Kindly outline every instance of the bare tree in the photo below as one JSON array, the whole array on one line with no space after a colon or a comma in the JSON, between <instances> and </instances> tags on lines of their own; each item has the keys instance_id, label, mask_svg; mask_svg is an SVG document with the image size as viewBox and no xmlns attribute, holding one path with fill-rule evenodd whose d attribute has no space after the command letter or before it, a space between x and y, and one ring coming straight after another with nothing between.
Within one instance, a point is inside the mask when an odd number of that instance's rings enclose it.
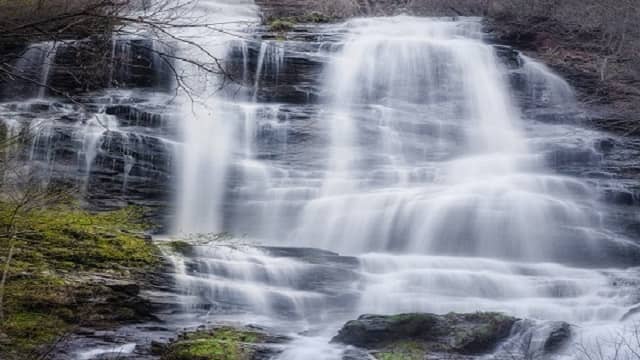
<instances>
[{"instance_id":1,"label":"bare tree","mask_svg":"<svg viewBox=\"0 0 640 360\"><path fill-rule=\"evenodd\" d=\"M198 1L192 0L161 0L157 1L139 0L53 0L45 6L39 1L30 7L28 2L18 4L0 2L0 50L6 49L0 56L0 82L21 81L46 88L49 93L67 98L73 101L77 100L73 93L23 73L15 66L16 60L26 55L23 43L52 42L73 49L81 58L80 64L68 71L85 90L104 87L106 82L114 82L108 75L116 62L125 66L141 66L133 59L117 58L113 50L116 42L122 41L134 51L149 53L160 61L173 78L176 89L190 90L178 63L184 63L202 72L224 76L225 80L233 80L218 57L197 41L179 34L185 30L196 29L224 33L223 24L213 23L189 14ZM181 55L174 51L176 47L187 49L190 55ZM131 39L144 39L148 42L136 42ZM105 86L115 85L110 83Z\"/></svg>"}]
</instances>

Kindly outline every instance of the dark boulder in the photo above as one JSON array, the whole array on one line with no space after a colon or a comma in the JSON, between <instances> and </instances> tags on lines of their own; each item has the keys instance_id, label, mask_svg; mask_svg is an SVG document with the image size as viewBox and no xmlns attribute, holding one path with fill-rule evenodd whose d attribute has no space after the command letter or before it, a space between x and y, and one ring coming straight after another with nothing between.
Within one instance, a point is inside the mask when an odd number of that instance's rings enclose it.
<instances>
[{"instance_id":1,"label":"dark boulder","mask_svg":"<svg viewBox=\"0 0 640 360\"><path fill-rule=\"evenodd\" d=\"M395 353L399 348L403 352L436 352L453 353L469 355L481 354L492 350L503 340L509 336L513 325L518 319L496 313L482 313L462 314L452 313L445 315L440 315L420 313L387 316L377 315L363 315L356 320L348 321L331 341L368 349Z\"/></svg>"}]
</instances>

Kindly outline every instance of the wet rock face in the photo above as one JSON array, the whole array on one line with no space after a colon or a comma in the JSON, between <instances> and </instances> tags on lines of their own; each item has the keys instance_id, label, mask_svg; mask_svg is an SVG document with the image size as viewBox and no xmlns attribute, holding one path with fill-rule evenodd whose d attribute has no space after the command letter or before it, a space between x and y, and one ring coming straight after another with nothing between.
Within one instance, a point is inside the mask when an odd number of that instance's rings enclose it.
<instances>
[{"instance_id":1,"label":"wet rock face","mask_svg":"<svg viewBox=\"0 0 640 360\"><path fill-rule=\"evenodd\" d=\"M374 350L412 352L411 348L421 349L425 352L444 352L462 354L480 354L490 351L509 335L512 327L516 321L515 318L495 313L458 314L452 313L445 315L423 314L405 314L389 316L373 315L362 315L359 319L347 322L332 341ZM411 342L411 347L406 343Z\"/></svg>"},{"instance_id":2,"label":"wet rock face","mask_svg":"<svg viewBox=\"0 0 640 360\"><path fill-rule=\"evenodd\" d=\"M243 79L246 86L255 87L252 96L261 103L275 103L301 105L317 102L319 98L318 89L322 80L322 75L326 59L315 55L322 44L320 41L331 41L330 37L314 26L296 25L291 31L284 33L272 32L268 27L259 27L254 35L263 41L244 45L246 49L239 46L231 50L226 66L229 73L236 79ZM277 38L285 36L287 41Z\"/></svg>"},{"instance_id":3,"label":"wet rock face","mask_svg":"<svg viewBox=\"0 0 640 360\"><path fill-rule=\"evenodd\" d=\"M84 97L82 105L67 103L60 99L47 98L0 104L0 117L4 120L3 135L10 137L25 131L30 133L20 154L21 159L30 165L43 180L52 184L63 184L76 190L79 197L86 201L92 209L101 210L113 209L132 204L150 208L160 224L167 210L174 181L174 129L167 123L171 116L161 94L152 100L147 93L137 90L129 90L129 98L120 97L114 93L93 93Z\"/></svg>"},{"instance_id":4,"label":"wet rock face","mask_svg":"<svg viewBox=\"0 0 640 360\"><path fill-rule=\"evenodd\" d=\"M0 116L2 138L28 133L21 156L47 183L69 185L94 210L114 209L131 204L149 207L156 223L163 224L168 210L174 174L173 168L174 148L176 133L175 110L170 104L172 97L166 93L173 87L168 61L160 56L172 52L152 40L115 38L104 41L89 38L72 41L35 43L24 45L23 56L17 57L12 66L24 76L0 84Z\"/></svg>"},{"instance_id":5,"label":"wet rock face","mask_svg":"<svg viewBox=\"0 0 640 360\"><path fill-rule=\"evenodd\" d=\"M62 42L46 42L24 45L23 55L16 57L12 66L21 77L0 84L0 100L9 100L51 96L79 96L84 93L111 88L151 88L164 91L171 89L172 73L168 61L157 54L170 55L170 50L162 49L154 41L142 39L120 39L116 38L105 41L88 38L79 40Z\"/></svg>"}]
</instances>

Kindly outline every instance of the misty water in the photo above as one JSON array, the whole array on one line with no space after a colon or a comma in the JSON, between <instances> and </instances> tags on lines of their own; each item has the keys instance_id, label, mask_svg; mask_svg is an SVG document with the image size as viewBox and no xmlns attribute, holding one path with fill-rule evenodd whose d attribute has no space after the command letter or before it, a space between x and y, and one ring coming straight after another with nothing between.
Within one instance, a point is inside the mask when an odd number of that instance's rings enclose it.
<instances>
[{"instance_id":1,"label":"misty water","mask_svg":"<svg viewBox=\"0 0 640 360\"><path fill-rule=\"evenodd\" d=\"M142 126L119 123L114 115L102 114L70 130L78 149L77 167L88 179L104 144L123 136L123 192L136 161L129 151L153 140L174 154L175 208L169 233L157 240L186 239L196 245L190 256L166 252L175 268L175 279L181 310L168 318L178 326L228 321L264 326L295 339L281 346L279 359L342 359L346 348L329 342L344 322L365 313L448 312L498 311L526 319L497 350L485 357L510 358L525 340L532 344L519 358L533 358L542 351L535 339L543 338L554 320L574 324L573 344L553 358L582 359L590 352L616 353L616 339L633 337L639 271L633 260L639 249L617 220L610 204L602 201L597 183L572 167L555 167L569 149L586 146L591 151L604 135L576 124L584 116L569 84L543 65L508 48L493 45L479 18L421 18L405 16L355 19L342 23L307 26L302 37L289 39L260 38L266 30L259 26L258 10L251 0L201 0L188 17L216 26L210 29L177 27L174 36L199 42L201 49L183 45L176 55L206 63L218 57L234 75L233 80L180 63L184 83L170 121L179 134L158 136ZM28 160L48 162L56 127L42 122ZM48 64L56 50L52 44L35 44L23 61ZM78 358L92 359L114 349L94 348L78 352ZM167 95L145 95L145 107L167 102ZM25 111L20 106L2 104L5 115ZM639 350L634 342L623 349L620 359ZM71 105L58 105L56 117L75 110ZM105 95L110 106L129 94ZM47 95L36 89L27 108ZM118 351L133 352L136 344L124 344ZM295 78L305 65L317 69ZM40 75L46 84L49 66Z\"/></svg>"}]
</instances>

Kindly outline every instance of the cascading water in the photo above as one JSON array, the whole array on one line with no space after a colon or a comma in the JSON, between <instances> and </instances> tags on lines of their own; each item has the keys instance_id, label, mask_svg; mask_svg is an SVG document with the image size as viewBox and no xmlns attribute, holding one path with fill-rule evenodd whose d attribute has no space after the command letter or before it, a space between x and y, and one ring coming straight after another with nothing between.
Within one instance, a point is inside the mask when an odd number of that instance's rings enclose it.
<instances>
[{"instance_id":1,"label":"cascading water","mask_svg":"<svg viewBox=\"0 0 640 360\"><path fill-rule=\"evenodd\" d=\"M209 100L210 112L195 104L184 123L183 167L176 231L185 234L224 232L247 235L231 245L199 245L188 257L175 256L178 283L192 314L257 321L291 331L312 329L310 336L302 336L279 356L283 359L341 359L342 350L327 341L342 321L362 313L435 312L492 310L505 312L538 321L565 320L589 329L580 333L587 346L613 329L620 332L630 323L617 323L635 304L637 295L631 288L636 270L576 268L575 264L611 265L619 254L637 251L637 247L610 225L590 184L577 178L555 174L548 168L548 152L563 128L546 125L537 118L570 116L575 111L571 89L564 81L531 59L520 57L514 70L503 63L494 47L484 42L479 19L450 20L399 17L354 20L320 29L342 40L335 44L321 44L314 50L265 40L258 48L250 41L221 37L226 46L218 54L227 56L240 46L244 84L253 84L253 89L224 91ZM288 65L287 56L325 61L319 96L324 99L321 111L309 104L264 102L260 94L263 78L276 83ZM229 12L231 20L248 19L234 11L248 4L243 3ZM257 62L248 61L251 46L257 54ZM345 258L313 247L355 256ZM577 352L565 354L579 359Z\"/></svg>"},{"instance_id":2,"label":"cascading water","mask_svg":"<svg viewBox=\"0 0 640 360\"><path fill-rule=\"evenodd\" d=\"M182 150L183 166L179 169L180 179L179 187L177 231L199 233L222 231L222 205L231 161L236 151L241 151L236 140L246 112L249 100L247 93L233 83L227 85L225 76L214 77L202 82L201 69L190 69L191 78L186 81L195 91L196 101L185 96L182 107L184 148ZM199 28L192 34L181 34L186 38L197 38L200 42L195 54L187 47L181 55L187 57L203 57L203 63L212 62L213 58L224 59L232 48L247 35L241 31L250 23L257 21L257 11L252 1L246 0L238 1L208 0L197 3L193 11L196 18L213 18L216 29L203 33Z\"/></svg>"},{"instance_id":3,"label":"cascading water","mask_svg":"<svg viewBox=\"0 0 640 360\"><path fill-rule=\"evenodd\" d=\"M585 189L578 182L544 173L536 154L528 151L527 140L520 129L519 115L513 108L493 48L481 42L478 21L446 22L398 19L357 21L345 44L345 49L332 66L328 86L335 91L327 121L331 137L329 163L319 195L306 204L296 238L326 248L355 253L392 250L401 252L462 254L525 259L550 259L560 246L585 248L588 237L582 233L568 237L566 229L575 230L589 223L588 203L582 200Z\"/></svg>"}]
</instances>

